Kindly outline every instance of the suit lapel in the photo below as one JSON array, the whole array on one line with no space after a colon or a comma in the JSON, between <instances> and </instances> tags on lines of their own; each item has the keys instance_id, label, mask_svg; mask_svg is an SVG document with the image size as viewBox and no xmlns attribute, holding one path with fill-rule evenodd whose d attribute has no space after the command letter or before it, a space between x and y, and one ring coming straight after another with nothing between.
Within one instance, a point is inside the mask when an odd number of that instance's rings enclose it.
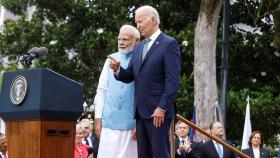
<instances>
[{"instance_id":1,"label":"suit lapel","mask_svg":"<svg viewBox=\"0 0 280 158\"><path fill-rule=\"evenodd\" d=\"M260 158L263 158L265 153L264 154L264 149L262 148L260 148Z\"/></svg>"},{"instance_id":2,"label":"suit lapel","mask_svg":"<svg viewBox=\"0 0 280 158\"><path fill-rule=\"evenodd\" d=\"M223 157L225 157L228 153L229 155L228 151L229 153L229 149L223 146Z\"/></svg>"},{"instance_id":3,"label":"suit lapel","mask_svg":"<svg viewBox=\"0 0 280 158\"><path fill-rule=\"evenodd\" d=\"M253 148L250 148L250 154L253 156L250 158L254 158ZM260 157L261 157L261 156L260 155Z\"/></svg>"},{"instance_id":4,"label":"suit lapel","mask_svg":"<svg viewBox=\"0 0 280 158\"><path fill-rule=\"evenodd\" d=\"M154 51L160 44L160 41L163 39L164 35L165 34L161 33L159 35L154 42L148 51L144 59L144 61L142 61L140 69L141 69L142 66ZM144 44L140 47L142 47L141 51L142 49L143 51L143 46ZM140 54L142 55L142 51ZM140 58L141 60L141 55Z\"/></svg>"},{"instance_id":5,"label":"suit lapel","mask_svg":"<svg viewBox=\"0 0 280 158\"><path fill-rule=\"evenodd\" d=\"M140 44L139 44L135 50L136 51L132 54L135 54L135 58L134 60L136 64L135 71L136 69L138 74L139 73L141 65L142 65L142 55L144 44L143 39Z\"/></svg>"},{"instance_id":6,"label":"suit lapel","mask_svg":"<svg viewBox=\"0 0 280 158\"><path fill-rule=\"evenodd\" d=\"M219 156L214 144L214 143L211 139L209 143L210 143L210 149L209 150L214 152L212 153L216 156L215 157L219 158Z\"/></svg>"}]
</instances>

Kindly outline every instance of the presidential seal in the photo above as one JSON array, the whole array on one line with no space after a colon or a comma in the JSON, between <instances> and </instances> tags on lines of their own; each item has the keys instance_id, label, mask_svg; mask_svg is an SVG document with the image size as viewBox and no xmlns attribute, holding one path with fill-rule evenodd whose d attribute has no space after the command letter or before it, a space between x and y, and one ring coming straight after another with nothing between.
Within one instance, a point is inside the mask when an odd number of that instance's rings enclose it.
<instances>
[{"instance_id":1,"label":"presidential seal","mask_svg":"<svg viewBox=\"0 0 280 158\"><path fill-rule=\"evenodd\" d=\"M13 104L17 105L21 104L24 100L26 96L28 87L28 84L26 78L24 76L18 75L20 76L16 76L11 85L10 90L10 99Z\"/></svg>"}]
</instances>

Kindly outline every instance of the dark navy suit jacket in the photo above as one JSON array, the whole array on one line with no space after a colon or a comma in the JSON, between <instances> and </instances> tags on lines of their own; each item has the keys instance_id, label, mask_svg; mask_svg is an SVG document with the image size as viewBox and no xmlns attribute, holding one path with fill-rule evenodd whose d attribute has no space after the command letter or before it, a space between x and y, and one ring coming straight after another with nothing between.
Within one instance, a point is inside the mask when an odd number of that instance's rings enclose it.
<instances>
[{"instance_id":1,"label":"dark navy suit jacket","mask_svg":"<svg viewBox=\"0 0 280 158\"><path fill-rule=\"evenodd\" d=\"M143 41L135 47L129 65L127 69L120 68L119 76L115 76L117 80L127 83L134 81L135 83L135 97L134 102L135 108L138 112L141 118L146 119L150 119L154 111L158 106L166 111L165 118L170 119L175 116L175 103L176 93L179 86L179 81L181 60L181 56L180 52L179 47L175 39L164 34L165 33L161 33L154 42L147 53L143 61L142 60L142 52L144 44Z\"/></svg>"},{"instance_id":2,"label":"dark navy suit jacket","mask_svg":"<svg viewBox=\"0 0 280 158\"><path fill-rule=\"evenodd\" d=\"M270 158L270 155L268 150L264 148L260 148L260 158ZM253 149L252 148L248 148L241 151L243 152L252 158L254 158Z\"/></svg>"},{"instance_id":3,"label":"dark navy suit jacket","mask_svg":"<svg viewBox=\"0 0 280 158\"><path fill-rule=\"evenodd\" d=\"M217 152L214 144L212 140L208 140L207 142L201 144L199 150L200 148L200 157L203 158L219 158L218 152ZM234 153L235 152L230 151L228 148L224 147L223 148L223 158L234 158L236 157Z\"/></svg>"}]
</instances>

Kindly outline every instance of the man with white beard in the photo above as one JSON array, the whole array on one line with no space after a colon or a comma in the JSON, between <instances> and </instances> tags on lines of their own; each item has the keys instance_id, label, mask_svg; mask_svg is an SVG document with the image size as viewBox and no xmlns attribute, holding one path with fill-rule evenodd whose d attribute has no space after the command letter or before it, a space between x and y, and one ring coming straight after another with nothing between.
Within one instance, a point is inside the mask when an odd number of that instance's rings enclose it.
<instances>
[{"instance_id":1,"label":"man with white beard","mask_svg":"<svg viewBox=\"0 0 280 158\"><path fill-rule=\"evenodd\" d=\"M99 79L99 83L97 89L97 93L94 100L95 108L95 132L98 138L100 136L100 141L97 158L137 158L137 153L136 130L135 128L136 124L134 117L134 83L126 84L122 82L116 80L114 76L113 70L109 68L109 63L111 59L108 58L105 63ZM123 67L127 67L131 57L134 47L139 43L140 39L140 34L138 30L134 27L130 25L123 25L120 29L118 37L118 52L108 55L116 60L121 61Z\"/></svg>"}]
</instances>

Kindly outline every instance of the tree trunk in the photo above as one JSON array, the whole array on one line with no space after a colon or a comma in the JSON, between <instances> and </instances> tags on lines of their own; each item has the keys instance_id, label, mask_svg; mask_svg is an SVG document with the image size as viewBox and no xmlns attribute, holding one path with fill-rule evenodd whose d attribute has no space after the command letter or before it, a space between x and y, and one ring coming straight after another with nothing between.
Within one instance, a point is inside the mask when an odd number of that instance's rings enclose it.
<instances>
[{"instance_id":1,"label":"tree trunk","mask_svg":"<svg viewBox=\"0 0 280 158\"><path fill-rule=\"evenodd\" d=\"M219 15L223 0L201 0L200 10L198 19L197 24L195 30L194 66L194 103L196 107L196 124L201 127L209 126L215 119L215 115L214 112L216 108L214 107L218 107L217 80L216 82L216 45L217 27L219 19ZM220 120L224 120L220 116ZM201 139L201 137L198 138Z\"/></svg>"},{"instance_id":2,"label":"tree trunk","mask_svg":"<svg viewBox=\"0 0 280 158\"><path fill-rule=\"evenodd\" d=\"M280 11L273 13L274 27L274 42L273 40L274 46L278 49L280 49Z\"/></svg>"}]
</instances>

